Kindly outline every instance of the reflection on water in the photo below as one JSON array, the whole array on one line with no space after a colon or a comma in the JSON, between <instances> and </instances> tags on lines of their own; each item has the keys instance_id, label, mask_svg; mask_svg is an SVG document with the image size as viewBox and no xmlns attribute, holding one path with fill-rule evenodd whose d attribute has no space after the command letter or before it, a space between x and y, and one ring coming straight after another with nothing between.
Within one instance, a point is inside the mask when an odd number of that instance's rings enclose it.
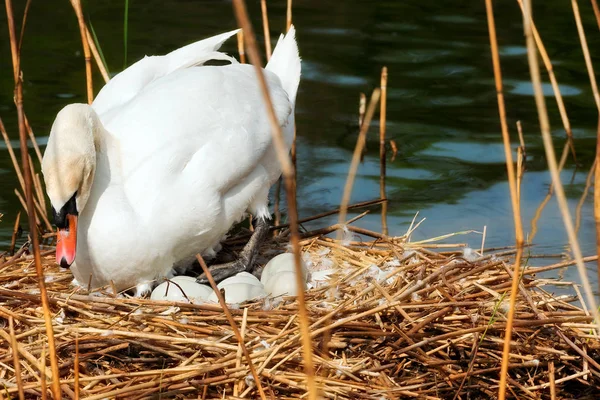
<instances>
[{"instance_id":1,"label":"reflection on water","mask_svg":"<svg viewBox=\"0 0 600 400\"><path fill-rule=\"evenodd\" d=\"M397 235L405 232L416 212L426 220L413 235L415 240L463 230L487 228L487 246L510 245L514 239L512 219L501 140L484 5L480 2L436 2L380 0L365 2L325 2L318 0L305 0L295 5L294 14L303 61L303 76L297 107L300 212L304 216L334 208L339 202L356 137L359 92L370 93L378 83L380 68L386 64L389 70L388 137L395 140L400 150L394 162L388 162L388 191L390 199L390 230ZM33 2L23 48L26 112L42 144L57 111L69 102L85 102L84 72L76 20L67 1ZM550 54L574 131L580 169L570 161L563 176L572 209L579 199L594 152L597 117L569 3L551 0L534 13L539 31ZM539 133L529 77L518 5L510 3L495 4L509 126L516 144L516 121L522 121L528 157L522 192L523 217L528 231L534 211L546 194L550 180ZM130 20L129 61L136 60L146 54L161 54L200 38L235 28L230 1L151 0L131 3ZM118 71L123 65L122 32L122 2L89 2L87 11L100 40L110 71ZM360 168L352 198L353 202L377 198L379 173L377 117L367 141L368 153ZM554 199L543 213L534 249L541 253L565 253L567 240ZM0 159L0 211L6 215L0 225L0 244L6 244L19 205L12 191L18 185L6 153ZM8 40L0 40L0 113L16 144L16 116L12 107L12 80ZM580 240L586 255L594 252L594 230L591 199L584 204ZM549 83L544 84L556 147L562 149L564 134ZM285 2L270 1L269 12L274 41L285 21ZM380 219L375 208L360 223L368 228L379 229ZM471 234L451 240L479 247L482 235ZM249 5L256 27L261 22L258 1ZM585 26L596 29L593 13L583 10ZM598 49L599 35L588 35L590 49ZM225 50L237 54L234 41L225 45ZM100 89L100 77L96 74L96 88Z\"/></svg>"}]
</instances>

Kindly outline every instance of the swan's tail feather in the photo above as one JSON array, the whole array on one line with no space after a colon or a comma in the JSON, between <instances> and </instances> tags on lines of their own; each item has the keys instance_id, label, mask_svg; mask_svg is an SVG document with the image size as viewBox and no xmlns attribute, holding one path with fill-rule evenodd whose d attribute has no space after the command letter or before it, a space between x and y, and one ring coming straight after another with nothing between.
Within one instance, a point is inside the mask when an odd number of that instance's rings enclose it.
<instances>
[{"instance_id":1,"label":"swan's tail feather","mask_svg":"<svg viewBox=\"0 0 600 400\"><path fill-rule=\"evenodd\" d=\"M292 103L295 103L296 96L299 84L301 71L301 61L295 36L295 29L293 24L285 36L281 35L279 40L267 65L266 69L276 74L282 82L282 86L287 93Z\"/></svg>"},{"instance_id":2,"label":"swan's tail feather","mask_svg":"<svg viewBox=\"0 0 600 400\"><path fill-rule=\"evenodd\" d=\"M168 60L168 73L172 72L179 69L196 65L200 65L209 60L216 59L226 59L233 62L236 60L217 51L225 41L237 33L240 29L237 29L196 42L175 50L165 56Z\"/></svg>"},{"instance_id":3,"label":"swan's tail feather","mask_svg":"<svg viewBox=\"0 0 600 400\"><path fill-rule=\"evenodd\" d=\"M143 58L112 78L100 91L93 103L93 107L99 115L104 113L115 107L125 103L130 100L149 84L160 77L165 76L177 70L202 64L213 59L227 60L236 63L235 59L217 51L226 40L235 34L240 30L235 30L196 42L175 50L164 56L153 56Z\"/></svg>"}]
</instances>

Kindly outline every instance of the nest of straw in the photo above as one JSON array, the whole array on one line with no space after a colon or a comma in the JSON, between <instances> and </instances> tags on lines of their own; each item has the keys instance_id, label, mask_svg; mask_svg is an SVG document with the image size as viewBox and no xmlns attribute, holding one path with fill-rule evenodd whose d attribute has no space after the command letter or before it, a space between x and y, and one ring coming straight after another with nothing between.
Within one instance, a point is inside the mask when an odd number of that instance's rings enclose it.
<instances>
[{"instance_id":1,"label":"nest of straw","mask_svg":"<svg viewBox=\"0 0 600 400\"><path fill-rule=\"evenodd\" d=\"M335 268L330 281L317 284L306 293L317 385L323 397L339 399L377 399L409 396L427 399L462 399L494 398L497 393L511 275L508 251L482 256L456 250L406 244L402 238L344 243L320 236L303 240L302 249L313 270ZM48 254L44 259L46 282L49 293L63 397L93 399L118 398L258 398L258 389L232 329L219 305L174 303L82 292L71 286L71 272L59 269ZM600 347L590 313L574 304L582 301L577 285L538 278L535 273L569 264L565 262L544 268L525 268L517 301L510 361L508 393L518 398L592 398L600 392ZM48 351L35 269L26 251L6 259L0 269L0 314L3 325L0 353L1 396L16 397L19 385L15 372L15 361L19 364L25 397L43 397L53 376L46 362ZM299 398L306 390L297 304L294 298L256 301L231 310L268 398ZM555 283L570 289L571 294L553 295Z\"/></svg>"}]
</instances>

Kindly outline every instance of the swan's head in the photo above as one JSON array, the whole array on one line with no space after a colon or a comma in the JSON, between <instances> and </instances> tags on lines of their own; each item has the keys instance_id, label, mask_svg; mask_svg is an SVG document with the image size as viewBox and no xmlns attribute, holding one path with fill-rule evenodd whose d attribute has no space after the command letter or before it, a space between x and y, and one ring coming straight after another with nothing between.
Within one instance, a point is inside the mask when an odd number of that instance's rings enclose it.
<instances>
[{"instance_id":1,"label":"swan's head","mask_svg":"<svg viewBox=\"0 0 600 400\"><path fill-rule=\"evenodd\" d=\"M42 161L42 169L47 191L52 207L56 226L58 227L58 236L56 258L58 263L64 268L69 267L75 260L77 240L77 227L78 215L84 208L89 198L94 177L96 162L95 132L100 125L97 115L90 106L83 104L72 104L62 109L58 114L52 126L47 146Z\"/></svg>"}]
</instances>

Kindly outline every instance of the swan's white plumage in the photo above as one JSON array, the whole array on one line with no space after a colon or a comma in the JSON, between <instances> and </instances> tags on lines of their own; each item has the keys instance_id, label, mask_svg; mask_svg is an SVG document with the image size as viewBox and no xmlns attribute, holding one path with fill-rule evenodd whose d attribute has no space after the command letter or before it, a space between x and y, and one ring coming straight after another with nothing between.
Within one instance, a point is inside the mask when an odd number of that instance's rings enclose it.
<instances>
[{"instance_id":1,"label":"swan's white plumage","mask_svg":"<svg viewBox=\"0 0 600 400\"><path fill-rule=\"evenodd\" d=\"M279 165L273 148L267 115L253 67L235 62L225 66L202 66L208 59L231 59L217 50L222 43L238 31L233 31L183 47L164 56L146 57L115 77L102 89L90 109L83 105L67 106L57 117L50 136L48 149L44 157L44 174L48 186L57 186L54 170L67 156L62 151L69 135L57 131L63 122L78 118L93 121L98 118L101 126L95 133L97 167L89 198L79 217L77 254L72 270L78 282L88 283L90 276L94 287L113 282L119 291L169 274L173 264L198 252L210 255L230 228L248 212L268 218L267 197L269 188L280 175ZM277 117L289 147L293 136L295 98L300 76L300 61L293 27L278 44L268 65L264 71ZM53 207L68 200L54 194Z\"/></svg>"}]
</instances>

